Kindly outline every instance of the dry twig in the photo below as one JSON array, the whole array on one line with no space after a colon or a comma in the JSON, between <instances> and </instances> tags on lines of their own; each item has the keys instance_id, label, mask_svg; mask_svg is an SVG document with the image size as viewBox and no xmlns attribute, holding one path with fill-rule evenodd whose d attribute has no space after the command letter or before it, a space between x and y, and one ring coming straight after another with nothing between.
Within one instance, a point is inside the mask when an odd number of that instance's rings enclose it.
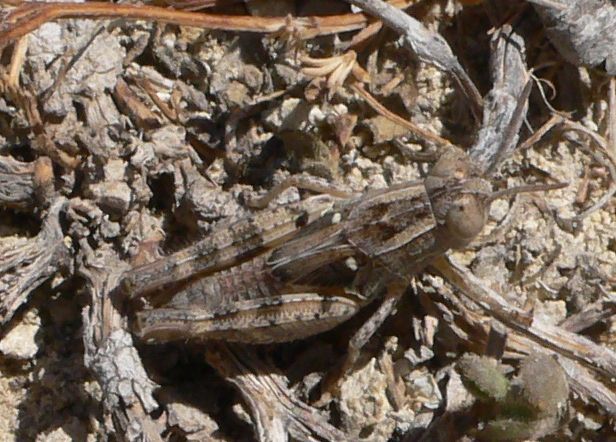
<instances>
[{"instance_id":1,"label":"dry twig","mask_svg":"<svg viewBox=\"0 0 616 442\"><path fill-rule=\"evenodd\" d=\"M470 150L470 155L477 163L479 168L489 174L495 172L502 161L510 156L517 144L519 130L526 114L528 98L531 84L527 81L526 63L524 49L524 41L508 24L494 32L491 44L491 49L490 71L493 84L491 91L486 95L482 126L477 135L477 140Z\"/></svg>"}]
</instances>

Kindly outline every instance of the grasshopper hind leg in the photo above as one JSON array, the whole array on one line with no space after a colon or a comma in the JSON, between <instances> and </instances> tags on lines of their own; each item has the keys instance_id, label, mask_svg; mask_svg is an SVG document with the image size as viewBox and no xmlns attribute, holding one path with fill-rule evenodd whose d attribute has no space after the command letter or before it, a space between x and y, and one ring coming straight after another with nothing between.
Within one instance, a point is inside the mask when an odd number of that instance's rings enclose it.
<instances>
[{"instance_id":1,"label":"grasshopper hind leg","mask_svg":"<svg viewBox=\"0 0 616 442\"><path fill-rule=\"evenodd\" d=\"M324 296L314 293L296 293L277 297L239 301L231 308L217 310L201 308L157 308L137 313L136 333L147 341L160 342L194 339L203 340L219 340L252 344L263 344L292 341L314 335L331 329L356 314L361 305L352 299L340 296Z\"/></svg>"}]
</instances>

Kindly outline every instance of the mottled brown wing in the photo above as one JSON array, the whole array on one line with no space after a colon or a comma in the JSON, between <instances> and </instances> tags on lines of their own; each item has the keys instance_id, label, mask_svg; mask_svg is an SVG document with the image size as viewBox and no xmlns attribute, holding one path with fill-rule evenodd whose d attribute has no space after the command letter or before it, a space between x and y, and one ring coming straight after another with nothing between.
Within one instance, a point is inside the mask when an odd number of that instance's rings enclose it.
<instances>
[{"instance_id":1,"label":"mottled brown wing","mask_svg":"<svg viewBox=\"0 0 616 442\"><path fill-rule=\"evenodd\" d=\"M290 240L300 233L301 227L312 222L333 206L335 199L324 195L294 204L254 213L231 222L220 225L204 239L189 247L153 262L135 268L126 273L122 281L124 291L133 298L158 289L164 286L198 276L203 276L235 266Z\"/></svg>"}]
</instances>

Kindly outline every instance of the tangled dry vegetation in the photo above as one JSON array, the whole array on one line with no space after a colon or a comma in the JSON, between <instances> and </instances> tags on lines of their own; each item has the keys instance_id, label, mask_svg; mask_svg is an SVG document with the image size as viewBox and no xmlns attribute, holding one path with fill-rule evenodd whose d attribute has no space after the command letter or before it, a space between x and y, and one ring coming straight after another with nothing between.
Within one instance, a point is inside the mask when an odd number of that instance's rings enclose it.
<instances>
[{"instance_id":1,"label":"tangled dry vegetation","mask_svg":"<svg viewBox=\"0 0 616 442\"><path fill-rule=\"evenodd\" d=\"M3 0L0 27L0 365L0 440L362 440L370 441L495 440L613 440L616 410L616 204L616 6L608 0L390 1L390 9L380 1L284 0L168 0L168 4L104 3L23 3L19 0ZM321 378L344 353L350 337L377 307L373 306L332 331L293 343L255 347L214 343L145 344L131 334L132 306L113 297L124 271L184 247L249 210L244 202L291 175L308 174L361 191L419 178L450 143L465 148L498 189L534 182L566 182L566 189L512 196L493 202L486 230L469 248L440 259L414 281L397 308L365 348L353 370L344 375L338 390L315 401ZM297 201L304 193L290 188L275 204Z\"/></svg>"}]
</instances>

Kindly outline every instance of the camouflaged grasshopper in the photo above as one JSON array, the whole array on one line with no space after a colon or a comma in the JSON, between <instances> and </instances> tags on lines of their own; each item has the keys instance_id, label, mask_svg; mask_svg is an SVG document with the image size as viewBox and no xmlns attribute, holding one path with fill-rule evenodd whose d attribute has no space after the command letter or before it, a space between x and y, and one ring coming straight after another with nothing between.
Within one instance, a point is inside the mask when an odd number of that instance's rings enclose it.
<instances>
[{"instance_id":1,"label":"camouflaged grasshopper","mask_svg":"<svg viewBox=\"0 0 616 442\"><path fill-rule=\"evenodd\" d=\"M463 247L470 243L483 228L491 201L509 191L493 192L488 181L480 177L465 153L458 149L451 149L440 158L424 180L404 183L358 195L339 193L314 197L298 203L260 211L216 229L202 241L160 260L133 269L123 277L124 290L134 297L165 291L166 302L154 302L155 308L138 312L136 333L147 341L160 342L191 339L212 339L256 344L291 341L326 331L345 321L373 300L384 296L384 302L351 339L349 363L353 360L360 349L389 314L414 275L447 250ZM290 184L301 185L300 181L277 186L259 205L265 205ZM562 185L517 187L514 191L548 190Z\"/></svg>"}]
</instances>

